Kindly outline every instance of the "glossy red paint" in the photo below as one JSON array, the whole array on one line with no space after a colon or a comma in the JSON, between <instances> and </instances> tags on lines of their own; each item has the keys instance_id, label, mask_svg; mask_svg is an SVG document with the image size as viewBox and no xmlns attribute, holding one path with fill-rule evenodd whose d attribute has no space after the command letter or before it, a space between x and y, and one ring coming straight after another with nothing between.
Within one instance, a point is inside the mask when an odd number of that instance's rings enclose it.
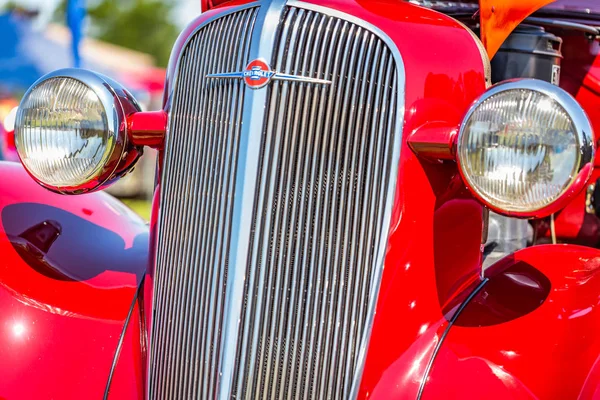
<instances>
[{"instance_id":1,"label":"glossy red paint","mask_svg":"<svg viewBox=\"0 0 600 400\"><path fill-rule=\"evenodd\" d=\"M600 130L600 41L590 41L583 35L578 33L556 32L563 37L563 45L562 50L564 58L562 62L561 81L561 87L573 95L586 112L592 124L597 144ZM556 215L555 224L557 238L562 241L592 246L600 243L600 220L594 215L585 213L586 190L582 190L565 208ZM587 185L595 183L600 176L600 152L596 152L595 167ZM546 237L550 232L546 230Z\"/></svg>"},{"instance_id":2,"label":"glossy red paint","mask_svg":"<svg viewBox=\"0 0 600 400\"><path fill-rule=\"evenodd\" d=\"M168 119L168 115L165 111L161 110L160 111L142 112L138 112L131 114L127 117L127 132L134 145L139 146L146 146L158 149L162 148L167 127Z\"/></svg>"},{"instance_id":3,"label":"glossy red paint","mask_svg":"<svg viewBox=\"0 0 600 400\"><path fill-rule=\"evenodd\" d=\"M14 130L10 131L6 131L5 134L5 148L9 150L14 151L16 150L15 141Z\"/></svg>"},{"instance_id":4,"label":"glossy red paint","mask_svg":"<svg viewBox=\"0 0 600 400\"><path fill-rule=\"evenodd\" d=\"M201 10L203 12L207 11L218 6L223 3L227 2L227 0L200 0Z\"/></svg>"},{"instance_id":5,"label":"glossy red paint","mask_svg":"<svg viewBox=\"0 0 600 400\"><path fill-rule=\"evenodd\" d=\"M580 399L598 398L600 394L600 340L600 250L570 245L547 245L524 249L501 261L487 271L490 280L458 317L442 345L424 392L423 399L460 398L505 399L509 398Z\"/></svg>"},{"instance_id":6,"label":"glossy red paint","mask_svg":"<svg viewBox=\"0 0 600 400\"><path fill-rule=\"evenodd\" d=\"M562 62L561 73L561 87L570 93L575 97L587 114L595 131L597 141L600 130L600 109L598 106L600 103L600 42L596 41L589 41L584 35L571 32L570 34L563 31L562 35L563 43L562 52L564 58ZM600 151L596 155L595 164L600 167Z\"/></svg>"},{"instance_id":7,"label":"glossy red paint","mask_svg":"<svg viewBox=\"0 0 600 400\"><path fill-rule=\"evenodd\" d=\"M585 204L586 200L587 190L584 190L560 211L555 216L555 233L559 242L577 244L587 246L597 246L600 242L600 219L594 214L587 213ZM551 233L548 220L538 222L538 235L544 238L540 241L549 241ZM588 182L588 186L595 183L600 177L600 168L596 167L593 171L592 175Z\"/></svg>"},{"instance_id":8,"label":"glossy red paint","mask_svg":"<svg viewBox=\"0 0 600 400\"><path fill-rule=\"evenodd\" d=\"M67 399L102 398L117 344L136 289L140 282L147 265L148 231L143 221L121 203L103 193L74 197L58 195L45 190L29 178L20 164L0 162L0 354L1 397L7 400L53 398Z\"/></svg>"}]
</instances>

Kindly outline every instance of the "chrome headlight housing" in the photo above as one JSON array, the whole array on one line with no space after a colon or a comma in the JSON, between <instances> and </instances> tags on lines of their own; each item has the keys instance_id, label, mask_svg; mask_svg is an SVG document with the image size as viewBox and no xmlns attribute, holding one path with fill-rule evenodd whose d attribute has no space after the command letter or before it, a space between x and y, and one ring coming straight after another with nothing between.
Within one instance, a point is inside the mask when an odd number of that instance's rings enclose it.
<instances>
[{"instance_id":1,"label":"chrome headlight housing","mask_svg":"<svg viewBox=\"0 0 600 400\"><path fill-rule=\"evenodd\" d=\"M88 70L76 69L62 69L44 76L29 89L21 101L15 121L15 142L20 159L28 172L41 185L53 191L66 194L80 194L104 188L131 169L142 153L142 149L131 144L127 136L127 116L141 109L131 94L120 85L106 77Z\"/></svg>"},{"instance_id":2,"label":"chrome headlight housing","mask_svg":"<svg viewBox=\"0 0 600 400\"><path fill-rule=\"evenodd\" d=\"M543 81L531 79L521 79L508 81L495 85L477 99L463 120L457 141L457 159L463 179L477 197L491 209L501 214L527 218L547 216L565 206L566 201L579 192L590 177L595 150L592 129L587 116L575 99L559 87Z\"/></svg>"}]
</instances>

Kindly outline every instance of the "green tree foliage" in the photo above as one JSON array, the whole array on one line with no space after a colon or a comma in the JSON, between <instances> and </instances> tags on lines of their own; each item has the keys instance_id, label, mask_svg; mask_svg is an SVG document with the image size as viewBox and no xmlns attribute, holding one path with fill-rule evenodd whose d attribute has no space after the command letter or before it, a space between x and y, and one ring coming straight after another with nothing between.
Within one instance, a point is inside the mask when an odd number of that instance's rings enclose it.
<instances>
[{"instance_id":1,"label":"green tree foliage","mask_svg":"<svg viewBox=\"0 0 600 400\"><path fill-rule=\"evenodd\" d=\"M11 1L6 2L2 7L3 12L5 10L11 11L20 8L20 7L16 1L11 0Z\"/></svg>"},{"instance_id":2,"label":"green tree foliage","mask_svg":"<svg viewBox=\"0 0 600 400\"><path fill-rule=\"evenodd\" d=\"M179 28L172 22L172 10L174 6L172 0L102 0L98 1L88 0L88 35L97 39L152 55L159 66L167 66L171 50L179 32ZM57 10L55 19L65 21L65 2L64 0Z\"/></svg>"},{"instance_id":3,"label":"green tree foliage","mask_svg":"<svg viewBox=\"0 0 600 400\"><path fill-rule=\"evenodd\" d=\"M12 0L5 3L4 5L0 6L0 12L7 12L16 13L26 17L32 18L38 15L38 11L34 8L29 8L25 5L18 4L20 3Z\"/></svg>"}]
</instances>

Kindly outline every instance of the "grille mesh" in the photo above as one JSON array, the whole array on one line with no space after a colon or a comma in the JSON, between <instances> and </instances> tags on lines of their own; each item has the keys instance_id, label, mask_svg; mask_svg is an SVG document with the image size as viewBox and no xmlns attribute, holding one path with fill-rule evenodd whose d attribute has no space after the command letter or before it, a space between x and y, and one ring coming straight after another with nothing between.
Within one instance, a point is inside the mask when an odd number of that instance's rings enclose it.
<instances>
[{"instance_id":1,"label":"grille mesh","mask_svg":"<svg viewBox=\"0 0 600 400\"><path fill-rule=\"evenodd\" d=\"M172 106L169 132L166 145L161 193L161 209L158 243L151 358L150 394L153 399L206 399L215 397L219 354L221 350L218 345L223 321L223 305L227 275L233 201L244 95L244 84L239 80L209 80L206 75L212 73L242 71L248 61L251 36L257 12L255 8L235 13L212 22L200 29L191 39L182 53Z\"/></svg>"},{"instance_id":2,"label":"grille mesh","mask_svg":"<svg viewBox=\"0 0 600 400\"><path fill-rule=\"evenodd\" d=\"M366 326L368 304L374 277L376 255L381 239L384 209L389 185L396 123L397 79L396 65L390 50L375 34L349 22L302 9L289 8L282 22L273 70L289 74L331 80L331 86L274 81L267 111L259 177L258 204L255 213L241 330L238 343L238 363L234 375L235 398L249 399L342 399L348 397L356 369L357 355Z\"/></svg>"}]
</instances>

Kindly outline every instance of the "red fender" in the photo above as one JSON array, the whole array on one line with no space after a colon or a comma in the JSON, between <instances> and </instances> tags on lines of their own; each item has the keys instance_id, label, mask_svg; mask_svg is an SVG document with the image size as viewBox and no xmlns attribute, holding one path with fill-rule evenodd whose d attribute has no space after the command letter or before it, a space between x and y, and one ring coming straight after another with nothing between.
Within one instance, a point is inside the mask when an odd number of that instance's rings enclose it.
<instances>
[{"instance_id":1,"label":"red fender","mask_svg":"<svg viewBox=\"0 0 600 400\"><path fill-rule=\"evenodd\" d=\"M600 250L572 245L546 245L524 249L502 260L487 271L488 281L457 318L440 348L424 391L423 399L452 398L513 399L583 399L600 398Z\"/></svg>"},{"instance_id":2,"label":"red fender","mask_svg":"<svg viewBox=\"0 0 600 400\"><path fill-rule=\"evenodd\" d=\"M0 162L0 398L7 400L20 399L76 399L103 398L126 320L134 304L134 299L147 265L148 255L148 229L144 222L120 202L103 193L78 196L65 196L52 193L38 186L17 163Z\"/></svg>"},{"instance_id":3,"label":"red fender","mask_svg":"<svg viewBox=\"0 0 600 400\"><path fill-rule=\"evenodd\" d=\"M600 43L596 41L590 41L583 35L573 34L571 35L563 35L563 58L561 77L561 87L573 95L587 114L594 130L597 148L599 144L600 131ZM586 213L586 190L583 190L577 197L560 212L555 217L556 236L562 241L592 246L597 246L600 242L600 219L593 214ZM600 177L600 152L596 152L594 172L588 182L588 186L595 183ZM549 226L537 233L550 237Z\"/></svg>"}]
</instances>

